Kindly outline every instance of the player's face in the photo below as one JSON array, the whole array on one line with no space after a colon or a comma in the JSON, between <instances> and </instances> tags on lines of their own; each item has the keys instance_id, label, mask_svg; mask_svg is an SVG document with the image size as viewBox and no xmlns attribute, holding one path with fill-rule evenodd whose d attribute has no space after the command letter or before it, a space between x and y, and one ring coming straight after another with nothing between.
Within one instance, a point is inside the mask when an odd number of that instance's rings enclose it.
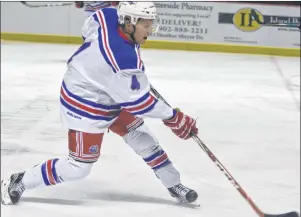
<instances>
[{"instance_id":1,"label":"player's face","mask_svg":"<svg viewBox=\"0 0 301 217\"><path fill-rule=\"evenodd\" d=\"M136 30L134 34L135 39L138 44L144 44L147 39L154 31L154 20L150 20L142 19L136 25Z\"/></svg>"}]
</instances>

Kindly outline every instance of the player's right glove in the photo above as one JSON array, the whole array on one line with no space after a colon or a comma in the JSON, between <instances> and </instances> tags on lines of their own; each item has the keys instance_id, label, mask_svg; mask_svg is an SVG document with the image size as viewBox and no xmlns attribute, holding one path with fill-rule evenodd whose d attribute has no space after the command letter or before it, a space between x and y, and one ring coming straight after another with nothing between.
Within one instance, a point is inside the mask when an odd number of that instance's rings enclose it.
<instances>
[{"instance_id":1,"label":"player's right glove","mask_svg":"<svg viewBox=\"0 0 301 217\"><path fill-rule=\"evenodd\" d=\"M198 129L196 126L196 120L186 115L179 110L178 109L174 109L175 113L173 117L171 119L163 120L164 124L170 128L171 128L172 132L178 136L179 137L185 140L189 139L191 137L191 133L198 134Z\"/></svg>"},{"instance_id":2,"label":"player's right glove","mask_svg":"<svg viewBox=\"0 0 301 217\"><path fill-rule=\"evenodd\" d=\"M84 6L84 2L82 1L75 1L75 7L78 8L83 8Z\"/></svg>"}]
</instances>

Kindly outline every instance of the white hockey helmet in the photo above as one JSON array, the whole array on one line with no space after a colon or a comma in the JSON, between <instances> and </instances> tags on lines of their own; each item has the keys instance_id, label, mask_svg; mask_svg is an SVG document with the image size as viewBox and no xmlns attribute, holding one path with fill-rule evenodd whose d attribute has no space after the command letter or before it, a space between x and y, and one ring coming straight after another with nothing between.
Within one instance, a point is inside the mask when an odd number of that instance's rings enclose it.
<instances>
[{"instance_id":1,"label":"white hockey helmet","mask_svg":"<svg viewBox=\"0 0 301 217\"><path fill-rule=\"evenodd\" d=\"M153 20L152 33L153 31L153 33L157 31L159 27L159 22L160 20L157 14L156 8L153 2L130 2L132 1L125 2L121 1L118 5L117 11L119 19L118 21L120 25L130 23L134 25L136 25L139 20L140 19L144 19Z\"/></svg>"}]
</instances>

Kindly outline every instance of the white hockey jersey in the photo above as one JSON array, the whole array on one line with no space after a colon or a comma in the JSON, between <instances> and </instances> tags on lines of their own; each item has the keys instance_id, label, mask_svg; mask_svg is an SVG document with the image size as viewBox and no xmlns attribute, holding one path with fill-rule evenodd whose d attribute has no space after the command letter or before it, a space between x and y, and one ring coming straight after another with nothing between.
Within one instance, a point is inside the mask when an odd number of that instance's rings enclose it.
<instances>
[{"instance_id":1,"label":"white hockey jersey","mask_svg":"<svg viewBox=\"0 0 301 217\"><path fill-rule=\"evenodd\" d=\"M125 109L135 115L164 119L170 118L174 113L173 109L169 107L161 101L158 101L150 92L150 84L145 73L145 66L140 56L139 45L134 44L122 37L122 33L118 28L118 17L116 8L105 8L98 11L85 22L85 30L85 41L75 53L71 57L68 61L68 69L65 74L61 92L61 103L73 118L81 120L86 119L101 121L110 121L117 116L111 113L121 109Z\"/></svg>"},{"instance_id":2,"label":"white hockey jersey","mask_svg":"<svg viewBox=\"0 0 301 217\"><path fill-rule=\"evenodd\" d=\"M111 2L107 1L87 1L86 3L85 1L84 9L86 16L87 17L91 16L93 14L97 11L103 8L110 7L112 6Z\"/></svg>"}]
</instances>

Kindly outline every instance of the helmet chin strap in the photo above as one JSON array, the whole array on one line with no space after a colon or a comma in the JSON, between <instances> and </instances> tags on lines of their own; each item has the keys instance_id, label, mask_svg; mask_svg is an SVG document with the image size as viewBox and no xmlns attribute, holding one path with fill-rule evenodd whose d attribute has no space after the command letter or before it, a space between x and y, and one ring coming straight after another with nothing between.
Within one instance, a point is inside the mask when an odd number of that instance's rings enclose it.
<instances>
[{"instance_id":1,"label":"helmet chin strap","mask_svg":"<svg viewBox=\"0 0 301 217\"><path fill-rule=\"evenodd\" d=\"M136 30L136 26L134 24L133 26L134 30L133 31L130 35L131 38L134 43L137 44L137 43L134 37L134 34Z\"/></svg>"},{"instance_id":2,"label":"helmet chin strap","mask_svg":"<svg viewBox=\"0 0 301 217\"><path fill-rule=\"evenodd\" d=\"M125 33L129 35L134 44L138 44L137 43L134 37L134 34L136 30L136 26L134 25L133 24L133 29L134 29L132 33L128 33L125 29L125 25L121 25L121 27Z\"/></svg>"}]
</instances>

